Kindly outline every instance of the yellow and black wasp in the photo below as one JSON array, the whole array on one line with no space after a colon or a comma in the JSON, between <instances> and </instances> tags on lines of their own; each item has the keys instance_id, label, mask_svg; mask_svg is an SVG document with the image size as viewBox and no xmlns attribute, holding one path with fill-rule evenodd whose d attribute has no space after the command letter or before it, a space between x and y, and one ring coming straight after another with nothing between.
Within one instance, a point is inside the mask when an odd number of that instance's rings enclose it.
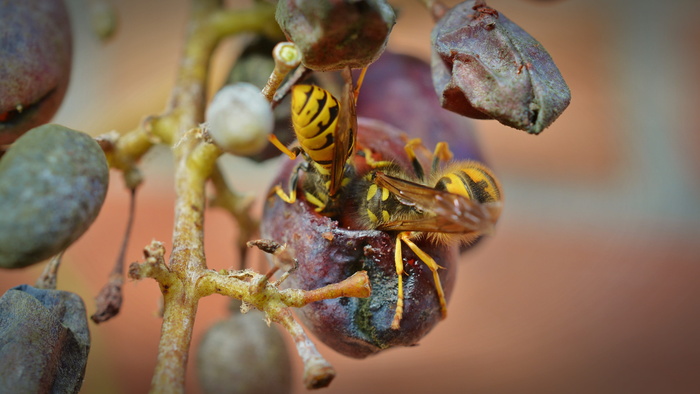
<instances>
[{"instance_id":1,"label":"yellow and black wasp","mask_svg":"<svg viewBox=\"0 0 700 394\"><path fill-rule=\"evenodd\" d=\"M446 143L439 143L432 155L432 167L427 175L416 155L416 147L425 148L418 138L408 142L405 149L415 174L411 174L398 164L389 162L369 163L372 169L365 175L354 180L350 188L355 200L361 225L368 229L375 229L396 233L395 262L398 279L397 305L391 328L398 329L403 313L403 282L404 266L402 252L402 243L407 245L419 259L423 261L432 272L443 318L446 316L446 301L438 273L439 266L432 257L421 249L414 241L425 239L429 242L440 244L470 243L483 234L490 234L500 215L502 204L502 194L500 184L489 169L482 164L474 161L451 161L452 155ZM366 158L371 158L371 152L364 152Z\"/></svg>"},{"instance_id":2,"label":"yellow and black wasp","mask_svg":"<svg viewBox=\"0 0 700 394\"><path fill-rule=\"evenodd\" d=\"M295 203L300 170L305 173L302 188L306 200L316 206L316 211L331 216L338 207L334 204L341 188L352 177L353 167L347 161L354 154L357 129L357 118L355 110L355 102L366 68L362 71L355 89L350 69L343 69L344 86L341 103L330 93L324 89L314 85L297 85L292 88L291 118L298 144L290 149L279 142L274 135L270 135L270 141L293 160L300 154L305 158L293 171L289 184L289 194L285 193L280 185L275 186L270 192L276 194L287 203Z\"/></svg>"}]
</instances>

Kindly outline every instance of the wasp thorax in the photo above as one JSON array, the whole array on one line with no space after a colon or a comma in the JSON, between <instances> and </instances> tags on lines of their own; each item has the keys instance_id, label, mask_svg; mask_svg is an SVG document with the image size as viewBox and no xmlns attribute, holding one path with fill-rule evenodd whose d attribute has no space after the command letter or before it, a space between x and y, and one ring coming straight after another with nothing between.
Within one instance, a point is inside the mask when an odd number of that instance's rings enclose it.
<instances>
[{"instance_id":1,"label":"wasp thorax","mask_svg":"<svg viewBox=\"0 0 700 394\"><path fill-rule=\"evenodd\" d=\"M289 40L295 43L303 54L302 63L309 68L321 71L338 70L346 67L359 68L367 66L377 59L384 49L390 32L395 22L395 15L390 5L382 0L343 1L339 0L324 1L312 0L280 0L278 4L276 19Z\"/></svg>"}]
</instances>

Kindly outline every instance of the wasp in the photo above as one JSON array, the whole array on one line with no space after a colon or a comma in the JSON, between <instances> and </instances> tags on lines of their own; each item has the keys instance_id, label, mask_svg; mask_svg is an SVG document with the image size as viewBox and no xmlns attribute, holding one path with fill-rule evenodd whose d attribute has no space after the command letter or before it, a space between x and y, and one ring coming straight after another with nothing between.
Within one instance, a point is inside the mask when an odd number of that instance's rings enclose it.
<instances>
[{"instance_id":1,"label":"wasp","mask_svg":"<svg viewBox=\"0 0 700 394\"><path fill-rule=\"evenodd\" d=\"M413 175L397 163L389 162L374 162L366 149L363 153L371 169L351 186L361 227L396 233L396 239L394 260L398 279L397 305L391 328L398 329L403 313L403 280L404 268L402 252L402 242L431 270L443 318L446 317L446 300L438 273L439 266L432 257L421 249L414 241L423 240L433 243L452 245L458 243L470 243L482 235L491 233L502 209L502 194L500 184L490 169L477 161L452 161L452 154L447 143L438 143L432 155L432 165L427 175L416 153L416 147L426 150L419 138L406 143L405 150L413 169Z\"/></svg>"},{"instance_id":2,"label":"wasp","mask_svg":"<svg viewBox=\"0 0 700 394\"><path fill-rule=\"evenodd\" d=\"M350 69L346 68L342 73L344 80L343 96L340 103L329 91L314 85L294 85L291 94L292 124L299 145L289 148L283 145L273 134L269 140L279 149L293 160L300 154L305 158L293 171L289 183L289 194L285 193L280 185L276 185L270 192L276 194L287 203L296 202L297 186L300 171L306 174L302 186L306 200L316 206L316 211L331 216L338 207L335 203L341 189L353 175L353 166L347 161L354 155L357 129L357 120L355 102L367 68L362 69L356 88L354 86Z\"/></svg>"}]
</instances>

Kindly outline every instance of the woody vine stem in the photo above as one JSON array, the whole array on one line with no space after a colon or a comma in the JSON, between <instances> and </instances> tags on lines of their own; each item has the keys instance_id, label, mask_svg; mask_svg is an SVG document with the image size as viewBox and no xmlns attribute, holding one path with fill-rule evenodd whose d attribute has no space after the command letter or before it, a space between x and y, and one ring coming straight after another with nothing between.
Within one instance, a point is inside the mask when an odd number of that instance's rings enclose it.
<instances>
[{"instance_id":1,"label":"woody vine stem","mask_svg":"<svg viewBox=\"0 0 700 394\"><path fill-rule=\"evenodd\" d=\"M299 307L315 301L343 296L366 297L370 292L367 275L361 272L342 282L312 291L291 289L279 290L276 282L268 282L268 276L248 270L215 272L207 268L204 247L203 225L206 198L205 183L211 178L216 191L215 204L230 211L241 227L241 236L246 237L255 231L256 222L248 214L248 200L238 195L228 186L216 161L223 151L208 141L200 127L204 120L207 81L212 53L223 37L249 32L282 38L274 17L275 6L258 1L250 10L223 10L218 0L193 0L183 55L168 105L162 114L147 118L140 127L123 135L109 134L99 138L111 167L123 171L127 187L133 189L142 181L136 163L155 144L165 144L172 149L175 160L175 220L172 243L173 247L167 265L163 245L155 241L145 248L145 263L130 265L129 275L132 279L153 278L158 282L164 298L163 322L156 366L151 386L151 392L183 392L185 372L199 298L216 293L244 300L244 305L254 306L265 313L268 320L281 324L293 337L305 366L304 379L308 388L322 387L328 384L335 374L331 366L323 359L290 312L288 307Z\"/></svg>"}]
</instances>

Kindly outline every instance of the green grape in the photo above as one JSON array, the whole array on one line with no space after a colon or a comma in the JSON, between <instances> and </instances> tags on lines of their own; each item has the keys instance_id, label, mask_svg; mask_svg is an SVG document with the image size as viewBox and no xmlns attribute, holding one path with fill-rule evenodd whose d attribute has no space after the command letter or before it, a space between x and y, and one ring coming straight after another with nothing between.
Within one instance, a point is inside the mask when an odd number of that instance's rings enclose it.
<instances>
[{"instance_id":1,"label":"green grape","mask_svg":"<svg viewBox=\"0 0 700 394\"><path fill-rule=\"evenodd\" d=\"M280 331L276 325L268 327L259 311L253 310L243 315L237 311L229 318L214 325L207 331L197 351L197 369L201 385L205 393L239 393L291 393L291 366L288 352Z\"/></svg>"},{"instance_id":2,"label":"green grape","mask_svg":"<svg viewBox=\"0 0 700 394\"><path fill-rule=\"evenodd\" d=\"M0 268L19 268L39 262L65 249L83 234L95 219L104 201L109 181L109 173L105 155L97 143L88 135L59 125L49 124L32 129L16 141L0 161L0 251Z\"/></svg>"}]
</instances>

